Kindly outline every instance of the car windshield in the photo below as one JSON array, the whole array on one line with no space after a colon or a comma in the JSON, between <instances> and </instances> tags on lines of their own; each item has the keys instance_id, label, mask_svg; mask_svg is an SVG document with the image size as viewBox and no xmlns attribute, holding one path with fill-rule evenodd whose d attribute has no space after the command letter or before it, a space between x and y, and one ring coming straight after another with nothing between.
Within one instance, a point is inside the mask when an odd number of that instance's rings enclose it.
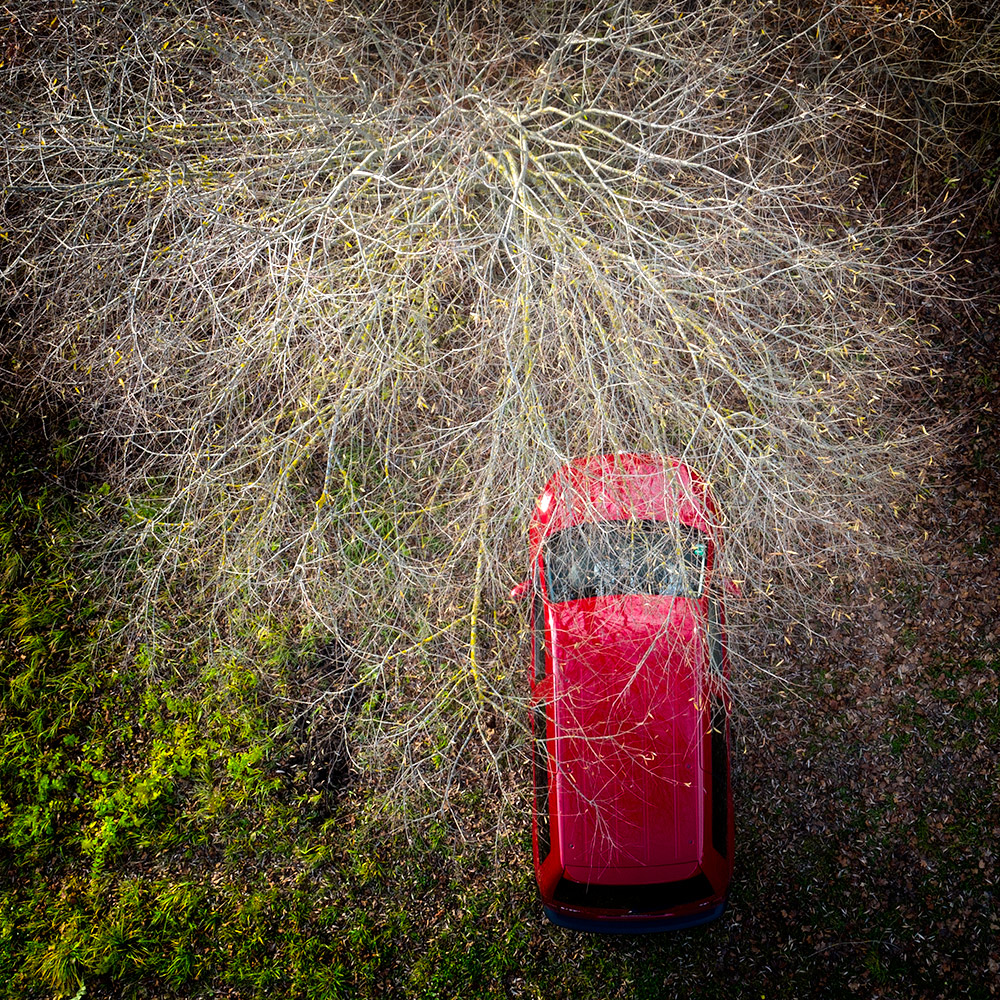
<instances>
[{"instance_id":1,"label":"car windshield","mask_svg":"<svg viewBox=\"0 0 1000 1000\"><path fill-rule=\"evenodd\" d=\"M545 577L549 600L556 603L594 597L629 594L642 594L696 598L701 595L704 581L707 544L702 533L677 521L638 521L583 523L566 528L546 539L543 551Z\"/></svg>"}]
</instances>

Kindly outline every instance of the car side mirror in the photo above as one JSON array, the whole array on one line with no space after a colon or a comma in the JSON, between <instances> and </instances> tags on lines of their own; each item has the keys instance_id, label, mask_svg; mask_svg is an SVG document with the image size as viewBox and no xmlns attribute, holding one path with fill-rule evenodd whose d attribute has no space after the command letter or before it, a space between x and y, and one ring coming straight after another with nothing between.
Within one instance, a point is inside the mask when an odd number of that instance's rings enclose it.
<instances>
[{"instance_id":1,"label":"car side mirror","mask_svg":"<svg viewBox=\"0 0 1000 1000\"><path fill-rule=\"evenodd\" d=\"M525 599L528 594L531 587L531 580L525 579L514 586L511 590L509 595L511 600L517 601Z\"/></svg>"},{"instance_id":2,"label":"car side mirror","mask_svg":"<svg viewBox=\"0 0 1000 1000\"><path fill-rule=\"evenodd\" d=\"M732 580L725 580L724 587L725 591L732 596L737 597L742 597L742 589L739 582Z\"/></svg>"}]
</instances>

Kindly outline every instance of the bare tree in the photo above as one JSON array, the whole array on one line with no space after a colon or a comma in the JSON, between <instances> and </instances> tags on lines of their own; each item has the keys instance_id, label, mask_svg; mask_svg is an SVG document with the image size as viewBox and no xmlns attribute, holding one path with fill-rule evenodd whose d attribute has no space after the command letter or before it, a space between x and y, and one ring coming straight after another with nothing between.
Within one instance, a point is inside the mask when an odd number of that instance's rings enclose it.
<instances>
[{"instance_id":1,"label":"bare tree","mask_svg":"<svg viewBox=\"0 0 1000 1000\"><path fill-rule=\"evenodd\" d=\"M948 296L947 265L928 240L950 206L876 187L877 162L913 140L925 156L939 155L948 134L911 129L900 93L917 65L923 23L902 24L892 47L846 3L798 16L749 3L451 4L322 4L309 12L279 0L223 14L200 7L130 4L101 15L66 4L21 4L5 33L3 285L12 303L7 383L80 417L87 442L111 468L123 517L103 541L132 622L154 636L178 604L215 622L270 610L340 635L370 696L351 723L356 761L381 775L405 813L445 798L473 745L490 754L503 781L510 725L520 725L516 622L503 597L525 563L524 530L535 494L570 456L632 450L672 454L702 472L724 510L727 574L743 582L746 598L732 614L734 646L752 666L739 623L801 614L809 603L834 601L871 556L904 551L896 523L934 459L934 427L910 388L933 373L918 304ZM983 44L960 51L940 73L960 89L963 69L996 73L997 53Z\"/></svg>"}]
</instances>

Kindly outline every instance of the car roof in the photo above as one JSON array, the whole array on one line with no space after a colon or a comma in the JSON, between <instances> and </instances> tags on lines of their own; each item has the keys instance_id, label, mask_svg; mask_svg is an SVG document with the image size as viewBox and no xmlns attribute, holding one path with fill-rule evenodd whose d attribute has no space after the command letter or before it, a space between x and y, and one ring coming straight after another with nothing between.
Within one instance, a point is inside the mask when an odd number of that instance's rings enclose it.
<instances>
[{"instance_id":1,"label":"car roof","mask_svg":"<svg viewBox=\"0 0 1000 1000\"><path fill-rule=\"evenodd\" d=\"M554 753L556 760L556 796L563 860L570 878L602 880L631 869L659 868L664 881L692 875L701 855L705 775L702 757L707 714L704 627L695 600L644 595L628 595L549 605L553 654Z\"/></svg>"}]
</instances>

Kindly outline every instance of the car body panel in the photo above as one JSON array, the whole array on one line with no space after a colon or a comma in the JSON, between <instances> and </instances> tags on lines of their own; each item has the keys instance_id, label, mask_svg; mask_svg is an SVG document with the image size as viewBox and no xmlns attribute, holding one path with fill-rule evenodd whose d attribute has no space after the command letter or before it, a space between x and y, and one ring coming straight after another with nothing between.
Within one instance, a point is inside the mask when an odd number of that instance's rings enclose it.
<instances>
[{"instance_id":1,"label":"car body panel","mask_svg":"<svg viewBox=\"0 0 1000 1000\"><path fill-rule=\"evenodd\" d=\"M647 455L617 454L575 460L562 468L550 479L537 501L529 535L534 558L542 538L569 525L594 520L616 521L634 519L676 520L711 534L717 522L714 501L702 480L690 468L674 459Z\"/></svg>"}]
</instances>

